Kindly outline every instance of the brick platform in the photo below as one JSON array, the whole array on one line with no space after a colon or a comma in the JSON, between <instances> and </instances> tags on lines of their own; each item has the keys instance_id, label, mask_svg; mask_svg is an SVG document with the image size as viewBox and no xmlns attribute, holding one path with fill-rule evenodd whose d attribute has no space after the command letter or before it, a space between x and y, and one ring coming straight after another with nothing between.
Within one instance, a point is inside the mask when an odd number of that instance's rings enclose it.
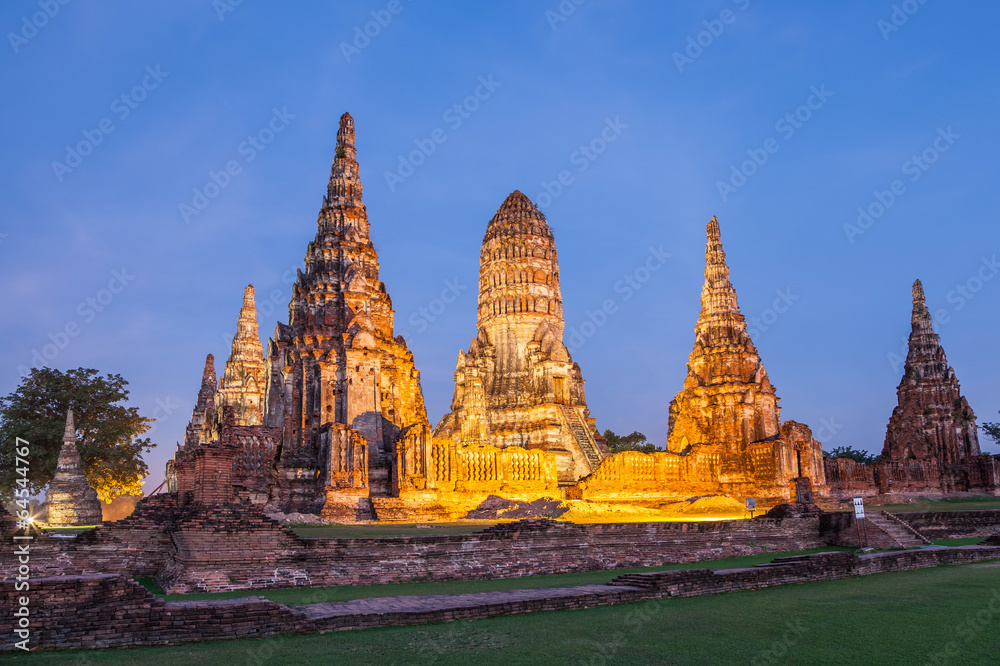
<instances>
[{"instance_id":1,"label":"brick platform","mask_svg":"<svg viewBox=\"0 0 1000 666\"><path fill-rule=\"evenodd\" d=\"M30 645L36 649L87 648L159 645L210 640L393 626L595 606L669 597L687 597L930 567L1000 558L1000 547L970 546L955 548L936 548L863 555L841 552L779 558L771 563L749 568L712 571L704 569L621 575L609 584L448 595L426 595L361 599L352 601L315 604L293 608L258 597L207 601L160 601L136 582L117 575L47 578L32 580L31 598L33 637ZM6 581L0 590L0 605L11 607L15 594L13 581ZM0 617L0 633L11 635L13 628L11 616ZM5 642L2 650L14 650L12 642Z\"/></svg>"}]
</instances>

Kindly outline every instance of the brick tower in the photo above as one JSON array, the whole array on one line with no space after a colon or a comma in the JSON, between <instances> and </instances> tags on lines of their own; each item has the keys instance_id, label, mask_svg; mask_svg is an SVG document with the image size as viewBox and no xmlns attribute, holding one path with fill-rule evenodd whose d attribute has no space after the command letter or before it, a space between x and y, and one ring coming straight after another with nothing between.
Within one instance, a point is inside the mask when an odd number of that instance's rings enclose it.
<instances>
[{"instance_id":1,"label":"brick tower","mask_svg":"<svg viewBox=\"0 0 1000 666\"><path fill-rule=\"evenodd\" d=\"M560 483L571 483L594 470L604 456L594 437L594 427L586 405L583 376L562 341L564 326L557 254L553 235L544 217L525 195L518 190L508 196L489 222L482 246L480 263L477 335L466 352L460 350L455 375L455 390L451 412L443 417L434 430L435 436L447 437L464 444L485 444L500 447L515 446L553 451L557 456Z\"/></svg>"},{"instance_id":2,"label":"brick tower","mask_svg":"<svg viewBox=\"0 0 1000 666\"><path fill-rule=\"evenodd\" d=\"M425 476L427 443L430 435L418 372L403 337L394 337L392 301L380 278L378 257L371 240L356 156L354 119L346 112L340 120L335 157L319 217L317 232L305 255L305 271L299 270L290 305L288 325L279 322L267 349L265 425L283 429L278 475L284 505L304 510L328 481L344 464L359 472L354 445L338 448L337 441L355 441L343 434L344 427L360 432L367 450L367 469L372 495L386 495L410 478Z\"/></svg>"},{"instance_id":3,"label":"brick tower","mask_svg":"<svg viewBox=\"0 0 1000 666\"><path fill-rule=\"evenodd\" d=\"M217 413L221 416L226 407L233 407L236 425L245 426L261 425L263 421L264 391L266 380L263 350L259 337L253 285L248 285L245 289L241 308L229 358L226 363L223 376L215 400Z\"/></svg>"},{"instance_id":4,"label":"brick tower","mask_svg":"<svg viewBox=\"0 0 1000 666\"><path fill-rule=\"evenodd\" d=\"M934 332L921 281L916 279L912 288L913 304L908 354L905 362L903 376L897 388L898 404L894 409L887 427L883 455L889 461L920 460L933 461L943 466L953 465L967 457L980 455L975 414L960 390L959 382L953 369L949 366L938 335Z\"/></svg>"}]
</instances>

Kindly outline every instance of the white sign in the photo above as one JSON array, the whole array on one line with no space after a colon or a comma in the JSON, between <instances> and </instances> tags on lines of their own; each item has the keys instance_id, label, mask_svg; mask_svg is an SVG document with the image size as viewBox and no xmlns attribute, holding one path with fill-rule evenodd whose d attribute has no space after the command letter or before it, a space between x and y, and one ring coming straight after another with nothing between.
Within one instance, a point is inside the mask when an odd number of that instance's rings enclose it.
<instances>
[{"instance_id":1,"label":"white sign","mask_svg":"<svg viewBox=\"0 0 1000 666\"><path fill-rule=\"evenodd\" d=\"M863 498L861 497L856 497L853 499L855 515L856 519L864 519L865 517Z\"/></svg>"}]
</instances>

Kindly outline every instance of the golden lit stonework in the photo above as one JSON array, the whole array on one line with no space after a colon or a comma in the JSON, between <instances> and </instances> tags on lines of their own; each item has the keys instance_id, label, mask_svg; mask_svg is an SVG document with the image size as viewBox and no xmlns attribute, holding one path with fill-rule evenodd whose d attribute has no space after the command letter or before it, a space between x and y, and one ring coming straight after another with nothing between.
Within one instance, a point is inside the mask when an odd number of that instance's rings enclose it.
<instances>
[{"instance_id":1,"label":"golden lit stonework","mask_svg":"<svg viewBox=\"0 0 1000 666\"><path fill-rule=\"evenodd\" d=\"M452 411L441 419L434 431L435 437L445 437L462 444L543 450L556 456L559 483L568 485L595 470L605 455L594 436L595 430L587 408L582 374L563 342L564 325L557 254L553 235L542 213L518 190L505 200L488 224L481 250L477 334L467 351L459 351Z\"/></svg>"}]
</instances>

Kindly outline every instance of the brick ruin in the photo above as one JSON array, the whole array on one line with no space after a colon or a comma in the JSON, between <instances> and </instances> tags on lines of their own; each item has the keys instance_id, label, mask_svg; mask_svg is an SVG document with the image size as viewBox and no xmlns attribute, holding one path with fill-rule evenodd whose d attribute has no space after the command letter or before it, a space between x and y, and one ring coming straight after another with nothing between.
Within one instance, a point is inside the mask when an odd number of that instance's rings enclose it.
<instances>
[{"instance_id":1,"label":"brick ruin","mask_svg":"<svg viewBox=\"0 0 1000 666\"><path fill-rule=\"evenodd\" d=\"M888 422L881 462L871 465L863 465L847 460L827 458L826 475L836 493L870 495L881 493L944 494L958 492L975 492L1000 495L1000 455L983 455L979 446L975 414L962 394L955 370L949 366L938 336L934 331L921 280L915 280L912 290L913 302L908 350L902 377L897 389L898 402Z\"/></svg>"},{"instance_id":2,"label":"brick ruin","mask_svg":"<svg viewBox=\"0 0 1000 666\"><path fill-rule=\"evenodd\" d=\"M493 494L510 500L571 499L649 507L705 495L756 499L764 509L786 501L819 502L890 492L1000 492L1000 458L979 453L974 417L932 329L919 280L914 289L913 332L899 399L886 435L886 461L872 467L823 456L822 447L805 424L781 420L779 401L740 311L715 217L707 226L705 279L684 386L670 404L666 451L649 454L630 452L610 456L587 408L582 372L562 341L564 325L556 243L544 215L518 190L508 196L488 223L481 249L476 337L458 356L452 407L431 432L414 357L402 336L395 336L393 303L381 279L359 176L353 118L344 113L337 135L337 148L313 240L294 285L287 324L279 322L265 350L259 342L252 284L246 288L231 352L220 383L216 381L213 356L207 358L197 402L184 441L167 470L167 491L193 493L195 454L205 448L209 460L231 455L232 499L266 508L270 514L308 513L331 521L460 519Z\"/></svg>"},{"instance_id":3,"label":"brick ruin","mask_svg":"<svg viewBox=\"0 0 1000 666\"><path fill-rule=\"evenodd\" d=\"M480 257L477 333L467 352L460 350L455 375L455 390L451 408L434 429L434 437L448 438L460 444L539 449L554 454L559 484L570 485L593 472L606 454L586 404L583 375L563 342L564 323L557 253L553 234L541 212L518 190L506 198L487 226Z\"/></svg>"},{"instance_id":4,"label":"brick ruin","mask_svg":"<svg viewBox=\"0 0 1000 666\"><path fill-rule=\"evenodd\" d=\"M58 458L56 475L49 484L46 496L47 524L53 527L96 525L102 523L102 507L97 492L89 485L83 472L80 456L76 446L76 431L72 408L67 413L62 446Z\"/></svg>"},{"instance_id":5,"label":"brick ruin","mask_svg":"<svg viewBox=\"0 0 1000 666\"><path fill-rule=\"evenodd\" d=\"M258 596L204 601L164 601L120 573L92 573L33 576L31 583L32 649L131 647L282 634L297 634L468 619L537 611L581 608L654 599L705 595L997 559L1000 551L995 543L977 546L925 549L866 554L831 552L776 558L773 562L746 568L717 570L693 569L623 574L606 584L451 595L416 596L318 603L289 607ZM594 567L622 566L622 539L648 540L666 552L651 561L668 562L675 544L692 539L686 530L649 530L650 525L602 526L592 529L540 521L523 521L448 544L472 546L489 554L495 549L503 551L508 567L498 569L499 575L518 575L523 561L511 561L507 551L514 550L526 560L537 556L544 569L573 569L580 563ZM440 551L413 543L404 544L414 555L425 552L438 571L472 577L488 576L486 568L476 571L468 557L450 562L435 557ZM0 582L0 605L13 607L19 593L11 577ZM760 552L756 544L735 545L722 541L708 556L713 558L747 550ZM233 586L234 577L219 571L216 576L200 580L210 585ZM0 618L0 631L13 636L17 621L10 613ZM706 546L727 530L709 525L701 534ZM341 563L333 558L325 570L340 568L357 562ZM647 562L646 553L634 553L630 561ZM6 641L0 650L14 651L14 641ZM770 540L768 527L761 525L761 538ZM280 562L273 573L289 573ZM444 544L451 539L423 539ZM682 538L672 546L670 536ZM407 563L419 563L414 556Z\"/></svg>"},{"instance_id":6,"label":"brick ruin","mask_svg":"<svg viewBox=\"0 0 1000 666\"><path fill-rule=\"evenodd\" d=\"M695 343L687 364L688 372L683 388L670 404L667 452L647 454L630 451L607 458L593 475L578 484L571 496L581 499L624 501L633 498L668 500L708 494L721 494L736 498L753 497L768 506L792 500L812 504L811 492L827 494L821 444L813 438L810 428L794 421L780 422L779 399L748 333L729 274L717 219L713 217L707 227L705 280L701 295L701 310L695 326Z\"/></svg>"}]
</instances>

